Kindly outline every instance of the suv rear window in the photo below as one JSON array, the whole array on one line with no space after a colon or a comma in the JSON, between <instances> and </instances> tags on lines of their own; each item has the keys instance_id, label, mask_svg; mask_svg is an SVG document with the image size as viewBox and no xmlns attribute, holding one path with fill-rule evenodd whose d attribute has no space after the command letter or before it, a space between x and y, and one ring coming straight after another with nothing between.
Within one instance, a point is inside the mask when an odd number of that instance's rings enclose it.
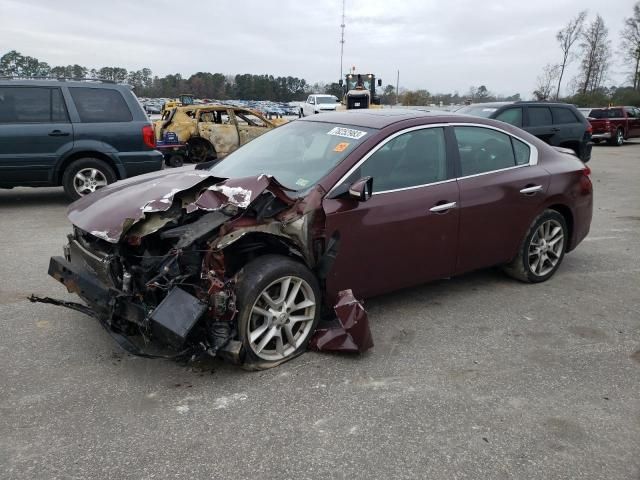
<instances>
[{"instance_id":1,"label":"suv rear window","mask_svg":"<svg viewBox=\"0 0 640 480\"><path fill-rule=\"evenodd\" d=\"M603 119L610 118L620 118L624 117L623 109L618 108L614 108L612 109L595 109L591 110L590 115L588 115L592 118L599 119L605 118Z\"/></svg>"},{"instance_id":2,"label":"suv rear window","mask_svg":"<svg viewBox=\"0 0 640 480\"><path fill-rule=\"evenodd\" d=\"M69 90L76 106L81 121L85 123L118 122L128 122L132 120L132 115L124 99L118 90L99 88L75 87L70 87Z\"/></svg>"},{"instance_id":3,"label":"suv rear window","mask_svg":"<svg viewBox=\"0 0 640 480\"><path fill-rule=\"evenodd\" d=\"M568 108L558 107L552 107L553 123L556 124L561 124L580 123L580 122L575 115L572 110Z\"/></svg>"},{"instance_id":4,"label":"suv rear window","mask_svg":"<svg viewBox=\"0 0 640 480\"><path fill-rule=\"evenodd\" d=\"M552 117L550 109L547 107L528 107L529 123L530 127L550 125L552 124Z\"/></svg>"},{"instance_id":5,"label":"suv rear window","mask_svg":"<svg viewBox=\"0 0 640 480\"><path fill-rule=\"evenodd\" d=\"M0 123L43 123L68 122L67 112L61 92L59 88L33 87L0 87Z\"/></svg>"}]
</instances>

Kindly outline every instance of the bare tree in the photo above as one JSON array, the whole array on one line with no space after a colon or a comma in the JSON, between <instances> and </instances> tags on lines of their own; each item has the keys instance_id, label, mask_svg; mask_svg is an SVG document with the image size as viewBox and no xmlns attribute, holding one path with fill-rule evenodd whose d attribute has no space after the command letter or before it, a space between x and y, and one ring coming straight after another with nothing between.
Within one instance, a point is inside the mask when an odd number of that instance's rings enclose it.
<instances>
[{"instance_id":1,"label":"bare tree","mask_svg":"<svg viewBox=\"0 0 640 480\"><path fill-rule=\"evenodd\" d=\"M540 101L547 100L551 98L555 83L562 70L562 66L558 65L546 64L541 75L537 77L536 89L533 94L539 102Z\"/></svg>"},{"instance_id":2,"label":"bare tree","mask_svg":"<svg viewBox=\"0 0 640 480\"><path fill-rule=\"evenodd\" d=\"M608 30L601 16L597 15L596 17L582 33L581 38L582 59L581 66L581 93L593 92L599 87L601 83L606 77L608 65L608 59L610 55L610 41L608 38Z\"/></svg>"},{"instance_id":3,"label":"bare tree","mask_svg":"<svg viewBox=\"0 0 640 480\"><path fill-rule=\"evenodd\" d=\"M626 60L634 66L631 72L631 79L634 90L640 90L640 1L633 6L633 15L629 18L625 18L625 26L621 35L622 39L621 44L621 49Z\"/></svg>"},{"instance_id":4,"label":"bare tree","mask_svg":"<svg viewBox=\"0 0 640 480\"><path fill-rule=\"evenodd\" d=\"M582 32L587 12L586 10L580 12L577 16L569 21L566 26L556 33L556 39L560 45L562 52L562 61L559 67L557 89L555 95L555 99L557 100L560 94L561 84L566 66L573 60L574 56L571 51L572 47L579 38Z\"/></svg>"}]
</instances>

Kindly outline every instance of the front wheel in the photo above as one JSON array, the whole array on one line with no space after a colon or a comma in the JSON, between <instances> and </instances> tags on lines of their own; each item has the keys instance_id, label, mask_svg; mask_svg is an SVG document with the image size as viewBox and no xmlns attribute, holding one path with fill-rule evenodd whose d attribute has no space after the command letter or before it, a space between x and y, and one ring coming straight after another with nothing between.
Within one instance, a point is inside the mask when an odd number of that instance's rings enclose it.
<instances>
[{"instance_id":1,"label":"front wheel","mask_svg":"<svg viewBox=\"0 0 640 480\"><path fill-rule=\"evenodd\" d=\"M565 219L560 213L554 210L545 210L532 223L522 243L517 256L511 263L503 268L508 275L523 282L534 283L542 282L551 278L560 266L564 256L568 239L568 231Z\"/></svg>"},{"instance_id":2,"label":"front wheel","mask_svg":"<svg viewBox=\"0 0 640 480\"><path fill-rule=\"evenodd\" d=\"M301 263L280 255L266 255L254 259L243 268L238 278L236 293L239 311L238 318L239 333L244 352L243 366L248 369L256 370L270 368L298 356L306 349L308 342L315 330L320 317L321 297L317 280L310 270Z\"/></svg>"},{"instance_id":3,"label":"front wheel","mask_svg":"<svg viewBox=\"0 0 640 480\"><path fill-rule=\"evenodd\" d=\"M67 195L74 200L91 193L111 183L115 182L117 178L113 170L107 163L102 160L93 158L83 158L74 161L65 168L62 178L62 184Z\"/></svg>"}]
</instances>

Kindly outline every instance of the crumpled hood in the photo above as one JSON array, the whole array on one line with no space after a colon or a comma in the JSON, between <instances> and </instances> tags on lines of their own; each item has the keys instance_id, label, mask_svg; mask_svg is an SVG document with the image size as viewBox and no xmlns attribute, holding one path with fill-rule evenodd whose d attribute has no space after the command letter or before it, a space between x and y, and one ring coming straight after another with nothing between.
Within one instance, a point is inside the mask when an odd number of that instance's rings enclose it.
<instances>
[{"instance_id":1,"label":"crumpled hood","mask_svg":"<svg viewBox=\"0 0 640 480\"><path fill-rule=\"evenodd\" d=\"M279 185L272 177L265 175L235 179L221 179L214 176L207 170L196 170L193 165L187 167L165 170L135 177L109 185L90 195L80 198L69 206L67 216L75 226L97 237L112 243L117 243L132 226L144 219L149 213L167 211L172 205L176 194L192 189L193 194L184 198L181 206L188 214L197 210L215 211L230 203L238 208L245 209L272 184Z\"/></svg>"}]
</instances>

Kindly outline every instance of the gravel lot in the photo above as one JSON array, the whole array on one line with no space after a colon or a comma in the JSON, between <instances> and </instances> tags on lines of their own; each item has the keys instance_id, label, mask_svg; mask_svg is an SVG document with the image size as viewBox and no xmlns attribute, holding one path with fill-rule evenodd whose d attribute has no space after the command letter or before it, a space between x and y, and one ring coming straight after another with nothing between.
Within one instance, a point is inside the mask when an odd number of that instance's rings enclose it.
<instances>
[{"instance_id":1,"label":"gravel lot","mask_svg":"<svg viewBox=\"0 0 640 480\"><path fill-rule=\"evenodd\" d=\"M526 285L510 280L496 270L479 272L381 297L366 303L376 347L361 357L310 353L270 371L250 373L217 361L188 367L168 361L140 359L123 353L95 321L76 312L24 300L31 293L74 299L46 274L49 256L59 255L70 227L65 218L66 200L60 189L0 189L0 320L0 478L23 479L271 478L286 479L320 478L545 479L549 478L638 479L640 468L640 142L619 147L595 147L591 165L596 202L591 235L567 258L555 277L542 285Z\"/></svg>"}]
</instances>

